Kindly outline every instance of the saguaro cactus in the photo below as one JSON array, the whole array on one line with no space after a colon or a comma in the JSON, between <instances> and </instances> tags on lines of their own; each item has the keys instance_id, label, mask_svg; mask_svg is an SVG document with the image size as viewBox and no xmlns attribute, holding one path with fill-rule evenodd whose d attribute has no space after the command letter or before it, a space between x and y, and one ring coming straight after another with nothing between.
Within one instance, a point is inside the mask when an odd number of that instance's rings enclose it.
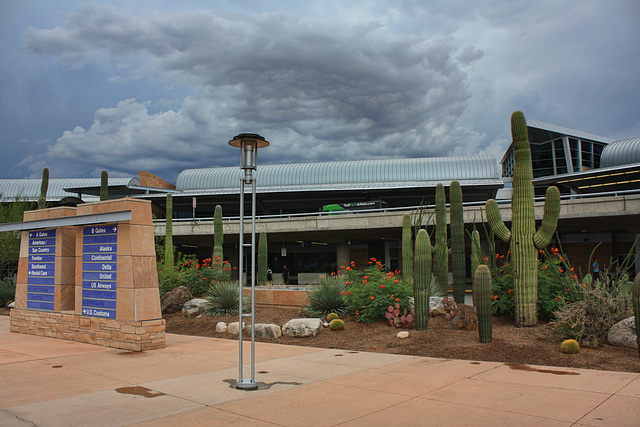
<instances>
[{"instance_id":1,"label":"saguaro cactus","mask_svg":"<svg viewBox=\"0 0 640 427\"><path fill-rule=\"evenodd\" d=\"M483 264L481 245L480 240L480 236L478 230L474 229L471 235L471 273L472 277L475 277L475 273L480 265ZM475 292L472 292L473 305L477 306L476 300L476 296Z\"/></svg>"},{"instance_id":2,"label":"saguaro cactus","mask_svg":"<svg viewBox=\"0 0 640 427\"><path fill-rule=\"evenodd\" d=\"M101 180L100 197L100 201L103 201L108 200L108 172L104 169L101 174Z\"/></svg>"},{"instance_id":3,"label":"saguaro cactus","mask_svg":"<svg viewBox=\"0 0 640 427\"><path fill-rule=\"evenodd\" d=\"M516 326L537 326L537 302L538 284L537 263L538 249L542 249L550 243L557 225L560 207L560 196L557 187L548 187L545 195L544 216L540 228L536 231L535 213L533 201L534 195L532 180L531 154L525 117L521 111L515 111L511 118L511 123L515 161L512 203L512 229L508 229L502 220L497 203L492 199L487 202L487 219L496 236L506 242L511 242L513 280Z\"/></svg>"},{"instance_id":4,"label":"saguaro cactus","mask_svg":"<svg viewBox=\"0 0 640 427\"><path fill-rule=\"evenodd\" d=\"M168 193L166 197L166 226L165 249L165 265L172 266L174 262L174 251L172 233L172 218L173 214L172 199L172 194Z\"/></svg>"},{"instance_id":5,"label":"saguaro cactus","mask_svg":"<svg viewBox=\"0 0 640 427\"><path fill-rule=\"evenodd\" d=\"M38 209L45 209L46 207L46 196L48 188L49 180L49 169L45 167L43 170L41 186L41 192L38 201Z\"/></svg>"},{"instance_id":6,"label":"saguaro cactus","mask_svg":"<svg viewBox=\"0 0 640 427\"><path fill-rule=\"evenodd\" d=\"M267 284L268 252L268 244L266 231L262 230L259 236L258 249L258 255L257 266L258 270L257 279L259 284Z\"/></svg>"},{"instance_id":7,"label":"saguaro cactus","mask_svg":"<svg viewBox=\"0 0 640 427\"><path fill-rule=\"evenodd\" d=\"M216 204L214 212L214 240L213 257L212 264L214 269L221 269L223 264L223 226L222 207Z\"/></svg>"},{"instance_id":8,"label":"saguaro cactus","mask_svg":"<svg viewBox=\"0 0 640 427\"><path fill-rule=\"evenodd\" d=\"M474 301L478 317L478 321L479 339L481 343L489 343L492 339L491 301L491 274L489 268L485 265L480 265L474 275L473 287Z\"/></svg>"},{"instance_id":9,"label":"saguaro cactus","mask_svg":"<svg viewBox=\"0 0 640 427\"><path fill-rule=\"evenodd\" d=\"M635 279L633 283L632 292L632 296L633 306L635 317L635 323L637 338L638 347L639 353L640 358L640 274L638 274Z\"/></svg>"},{"instance_id":10,"label":"saguaro cactus","mask_svg":"<svg viewBox=\"0 0 640 427\"><path fill-rule=\"evenodd\" d=\"M452 274L453 278L453 291L454 299L460 303L464 303L466 275L465 250L464 235L464 222L462 202L462 191L458 181L452 181L450 187L450 211L451 245Z\"/></svg>"},{"instance_id":11,"label":"saguaro cactus","mask_svg":"<svg viewBox=\"0 0 640 427\"><path fill-rule=\"evenodd\" d=\"M404 280L411 280L413 277L413 258L414 260L413 249L412 232L411 216L408 212L403 215L402 232L402 275Z\"/></svg>"},{"instance_id":12,"label":"saguaro cactus","mask_svg":"<svg viewBox=\"0 0 640 427\"><path fill-rule=\"evenodd\" d=\"M446 203L444 186L440 183L437 185L435 198L436 206L436 221L435 246L433 264L434 273L438 282L439 296L447 296L448 292L448 258L447 235Z\"/></svg>"},{"instance_id":13,"label":"saguaro cactus","mask_svg":"<svg viewBox=\"0 0 640 427\"><path fill-rule=\"evenodd\" d=\"M414 259L414 298L415 324L417 330L426 330L428 326L429 304L429 293L432 274L431 268L432 260L432 249L429 237L425 229L420 229L416 237Z\"/></svg>"}]
</instances>

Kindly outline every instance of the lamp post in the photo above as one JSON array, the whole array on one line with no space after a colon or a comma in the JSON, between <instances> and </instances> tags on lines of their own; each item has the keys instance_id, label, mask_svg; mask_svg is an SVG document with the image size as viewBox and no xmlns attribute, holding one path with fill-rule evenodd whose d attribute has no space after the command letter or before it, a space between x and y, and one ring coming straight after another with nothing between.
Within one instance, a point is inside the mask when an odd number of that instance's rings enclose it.
<instances>
[{"instance_id":1,"label":"lamp post","mask_svg":"<svg viewBox=\"0 0 640 427\"><path fill-rule=\"evenodd\" d=\"M256 181L252 174L256 169L258 148L268 147L269 143L265 138L257 134L244 133L235 136L228 144L241 149L240 158L240 167L245 172L241 178L240 197L239 238L239 263L238 267L239 273L239 378L236 384L236 389L247 390L254 390L258 388L258 384L255 379L255 288L256 284L255 263L256 254L255 231L256 203ZM251 326L251 378L243 378L243 318L250 316ZM244 248L250 248L251 254L250 262L251 278L251 313L245 315L243 308L243 291L245 279L249 272L247 268L247 275L243 277ZM245 184L251 184L251 243L245 243L244 236L244 212Z\"/></svg>"}]
</instances>

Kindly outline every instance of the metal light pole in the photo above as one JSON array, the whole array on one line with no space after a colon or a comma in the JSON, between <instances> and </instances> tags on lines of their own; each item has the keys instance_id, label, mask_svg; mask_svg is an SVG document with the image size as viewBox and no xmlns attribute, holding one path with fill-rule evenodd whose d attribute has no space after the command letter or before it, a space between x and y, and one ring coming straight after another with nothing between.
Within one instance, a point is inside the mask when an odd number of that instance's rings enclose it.
<instances>
[{"instance_id":1,"label":"metal light pole","mask_svg":"<svg viewBox=\"0 0 640 427\"><path fill-rule=\"evenodd\" d=\"M255 263L256 244L255 239L256 195L256 182L252 172L256 170L257 156L257 149L269 146L265 138L257 134L244 133L235 136L228 144L241 149L240 168L244 170L244 175L241 179L240 196L239 241L239 264L238 268L239 274L239 378L236 384L236 389L247 390L254 390L258 388L258 384L255 378L255 288L256 284ZM251 248L250 268L251 272L251 313L245 315L243 311L243 292L244 284L243 269L244 247ZM243 378L243 319L248 315L251 320L251 378ZM245 184L251 184L251 243L244 243L244 210Z\"/></svg>"}]
</instances>

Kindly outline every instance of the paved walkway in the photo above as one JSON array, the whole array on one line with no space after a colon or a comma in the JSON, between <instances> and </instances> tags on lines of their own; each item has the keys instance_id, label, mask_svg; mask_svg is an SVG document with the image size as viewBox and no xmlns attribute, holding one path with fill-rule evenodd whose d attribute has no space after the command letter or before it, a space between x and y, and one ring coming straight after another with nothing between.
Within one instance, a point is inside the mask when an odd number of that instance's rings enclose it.
<instances>
[{"instance_id":1,"label":"paved walkway","mask_svg":"<svg viewBox=\"0 0 640 427\"><path fill-rule=\"evenodd\" d=\"M501 363L453 360L256 343L256 377L260 385L258 391L239 391L234 386L237 375L238 342L229 340L168 335L166 349L137 353L62 340L10 333L8 316L0 316L0 426L116 426L235 425L250 426L419 425L494 426L640 426L640 374L535 366L512 366ZM244 376L251 376L247 366Z\"/></svg>"}]
</instances>

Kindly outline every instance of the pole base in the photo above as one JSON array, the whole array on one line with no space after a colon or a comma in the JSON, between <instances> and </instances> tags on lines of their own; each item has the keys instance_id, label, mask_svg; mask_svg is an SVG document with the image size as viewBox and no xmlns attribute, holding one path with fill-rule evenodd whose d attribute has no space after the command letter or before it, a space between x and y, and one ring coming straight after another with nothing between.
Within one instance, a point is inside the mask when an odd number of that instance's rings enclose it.
<instances>
[{"instance_id":1,"label":"pole base","mask_svg":"<svg viewBox=\"0 0 640 427\"><path fill-rule=\"evenodd\" d=\"M247 379L242 379L236 382L236 389L243 390L257 390L258 388L258 384L255 380Z\"/></svg>"}]
</instances>

